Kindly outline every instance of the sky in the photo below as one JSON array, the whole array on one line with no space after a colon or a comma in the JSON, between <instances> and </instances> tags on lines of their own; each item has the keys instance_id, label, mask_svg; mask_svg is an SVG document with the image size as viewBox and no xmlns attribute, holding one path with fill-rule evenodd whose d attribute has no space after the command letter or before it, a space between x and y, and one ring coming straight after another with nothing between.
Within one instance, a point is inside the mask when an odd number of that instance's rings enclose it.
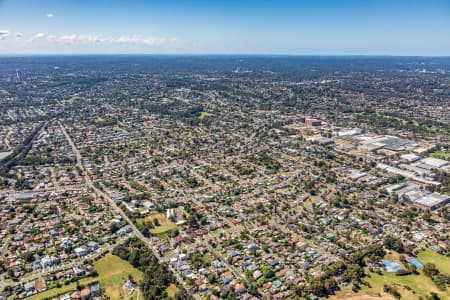
<instances>
[{"instance_id":1,"label":"sky","mask_svg":"<svg viewBox=\"0 0 450 300\"><path fill-rule=\"evenodd\" d=\"M450 56L450 0L196 0L0 0L0 54L14 55L27 54L228 54L349 55L401 55Z\"/></svg>"}]
</instances>

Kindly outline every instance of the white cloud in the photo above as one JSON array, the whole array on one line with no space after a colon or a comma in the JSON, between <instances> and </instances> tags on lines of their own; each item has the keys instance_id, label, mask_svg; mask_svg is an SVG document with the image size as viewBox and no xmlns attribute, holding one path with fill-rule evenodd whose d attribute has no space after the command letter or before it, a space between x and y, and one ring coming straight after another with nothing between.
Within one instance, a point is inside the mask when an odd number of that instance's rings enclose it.
<instances>
[{"instance_id":1,"label":"white cloud","mask_svg":"<svg viewBox=\"0 0 450 300\"><path fill-rule=\"evenodd\" d=\"M46 37L46 34L40 32L34 35L34 39L41 39Z\"/></svg>"},{"instance_id":2,"label":"white cloud","mask_svg":"<svg viewBox=\"0 0 450 300\"><path fill-rule=\"evenodd\" d=\"M109 38L105 39L106 42L111 43L132 44L138 44L158 46L163 44L176 42L178 40L175 38L169 38L155 37L133 36L118 36L120 37Z\"/></svg>"},{"instance_id":3,"label":"white cloud","mask_svg":"<svg viewBox=\"0 0 450 300\"><path fill-rule=\"evenodd\" d=\"M7 38L10 34L9 30L0 30L0 40L3 39Z\"/></svg>"},{"instance_id":4,"label":"white cloud","mask_svg":"<svg viewBox=\"0 0 450 300\"><path fill-rule=\"evenodd\" d=\"M44 38L50 42L58 43L75 44L105 44L112 45L112 44L129 45L159 46L167 44L171 44L177 42L177 38L154 37L150 37L137 35L123 36L117 36L107 37L99 35L87 34L54 35L47 35L43 33L39 33L34 36L35 39L42 39Z\"/></svg>"},{"instance_id":5,"label":"white cloud","mask_svg":"<svg viewBox=\"0 0 450 300\"><path fill-rule=\"evenodd\" d=\"M23 34L19 32L11 32L8 30L0 30L0 40L12 40L17 39L15 40L20 40L23 38Z\"/></svg>"},{"instance_id":6,"label":"white cloud","mask_svg":"<svg viewBox=\"0 0 450 300\"><path fill-rule=\"evenodd\" d=\"M95 35L82 35L72 34L72 35L52 36L51 36L50 40L56 42L77 43L97 43L101 41L99 37Z\"/></svg>"},{"instance_id":7,"label":"white cloud","mask_svg":"<svg viewBox=\"0 0 450 300\"><path fill-rule=\"evenodd\" d=\"M10 49L37 49L41 52L65 52L80 51L103 52L126 51L138 51L139 53L149 51L166 51L173 47L178 47L180 42L177 38L153 36L133 35L107 36L92 34L62 34L58 35L41 32L24 34L17 32L6 30L0 30L0 48L3 42Z\"/></svg>"},{"instance_id":8,"label":"white cloud","mask_svg":"<svg viewBox=\"0 0 450 300\"><path fill-rule=\"evenodd\" d=\"M53 13L49 13L45 16L47 16L47 18L53 18L55 15Z\"/></svg>"}]
</instances>

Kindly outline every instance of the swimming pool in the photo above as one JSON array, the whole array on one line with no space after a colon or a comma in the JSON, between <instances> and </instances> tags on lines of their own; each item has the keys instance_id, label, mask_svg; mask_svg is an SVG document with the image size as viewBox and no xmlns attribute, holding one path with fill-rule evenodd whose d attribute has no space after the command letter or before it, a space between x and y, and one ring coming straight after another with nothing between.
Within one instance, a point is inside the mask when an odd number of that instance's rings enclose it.
<instances>
[{"instance_id":1,"label":"swimming pool","mask_svg":"<svg viewBox=\"0 0 450 300\"><path fill-rule=\"evenodd\" d=\"M395 261L391 260L389 261L383 261L382 264L384 268L385 268L387 272L395 272L403 269L401 265Z\"/></svg>"}]
</instances>

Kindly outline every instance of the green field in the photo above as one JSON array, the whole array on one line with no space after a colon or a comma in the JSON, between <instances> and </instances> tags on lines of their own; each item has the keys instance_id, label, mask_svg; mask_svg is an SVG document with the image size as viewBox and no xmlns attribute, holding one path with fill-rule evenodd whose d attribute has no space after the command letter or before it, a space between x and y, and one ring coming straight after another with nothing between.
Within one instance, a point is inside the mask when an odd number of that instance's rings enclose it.
<instances>
[{"instance_id":1,"label":"green field","mask_svg":"<svg viewBox=\"0 0 450 300\"><path fill-rule=\"evenodd\" d=\"M78 101L79 101L83 100L76 94L75 94L70 97L71 98L61 100L61 103L65 104L66 103L72 104Z\"/></svg>"},{"instance_id":2,"label":"green field","mask_svg":"<svg viewBox=\"0 0 450 300\"><path fill-rule=\"evenodd\" d=\"M161 213L154 213L156 214L152 214L145 218L145 220L153 223L153 219L158 219L159 225L154 228L150 230L151 233L156 235L168 232L174 230L178 228L175 223L174 223L168 219L167 218L165 214Z\"/></svg>"},{"instance_id":3,"label":"green field","mask_svg":"<svg viewBox=\"0 0 450 300\"><path fill-rule=\"evenodd\" d=\"M174 298L179 291L179 289L173 284L171 284L166 290L169 297Z\"/></svg>"},{"instance_id":4,"label":"green field","mask_svg":"<svg viewBox=\"0 0 450 300\"><path fill-rule=\"evenodd\" d=\"M446 125L442 125L437 123L430 124L417 121L419 120L406 119L398 117L380 114L378 113L371 114L363 113L354 113L347 118L358 122L375 125L381 128L388 128L405 129L413 131L418 131L424 133L447 133L450 131L450 127Z\"/></svg>"},{"instance_id":5,"label":"green field","mask_svg":"<svg viewBox=\"0 0 450 300\"><path fill-rule=\"evenodd\" d=\"M121 299L120 291L123 285L127 279L130 274L135 280L139 281L143 279L143 273L136 269L130 264L126 261L125 261L114 255L107 255L95 263L94 265L96 269L99 274L99 278L100 286L105 289L106 294L110 297L111 300L117 299L117 300Z\"/></svg>"},{"instance_id":6,"label":"green field","mask_svg":"<svg viewBox=\"0 0 450 300\"><path fill-rule=\"evenodd\" d=\"M213 116L213 114L211 113L205 112L201 112L199 118L202 122L205 118Z\"/></svg>"},{"instance_id":7,"label":"green field","mask_svg":"<svg viewBox=\"0 0 450 300\"><path fill-rule=\"evenodd\" d=\"M382 276L375 273L370 273L370 277L366 280L371 284L371 288L363 287L363 291L379 292L383 291L384 284L395 285L403 296L402 299L418 299L419 296L429 296L431 292L435 292L443 299L450 299L450 291L440 291L429 277L425 276L419 268L419 275L414 275L398 276L394 273L384 272ZM434 263L441 272L444 273L450 274L450 258L441 255L429 249L420 252L417 258L424 266L427 263Z\"/></svg>"},{"instance_id":8,"label":"green field","mask_svg":"<svg viewBox=\"0 0 450 300\"><path fill-rule=\"evenodd\" d=\"M379 275L375 273L370 273L371 277L366 279L371 284L371 288L363 287L363 291L375 291L379 292L383 291L383 286L386 284L391 285L395 285L398 290L404 295L405 291L409 294L417 295L417 299L420 296L426 296L430 295L430 292L436 292L443 299L449 299L450 295L450 291L444 291L446 292L439 291L435 284L426 276L420 271L420 275L415 275L397 276L394 271L393 273L383 272L383 275ZM406 299L410 298L413 299L411 295L408 297L402 297ZM408 292L407 288L401 288L403 287L407 287L412 290Z\"/></svg>"},{"instance_id":9,"label":"green field","mask_svg":"<svg viewBox=\"0 0 450 300\"><path fill-rule=\"evenodd\" d=\"M111 300L121 299L121 289L130 274L137 282L143 279L143 273L133 267L132 265L116 256L109 254L94 263L94 265L98 273L98 277L90 277L79 280L79 285L86 286L97 281L99 282L102 289L105 289L105 293L109 296ZM60 288L56 288L31 296L26 300L36 300L54 297L72 292L76 290L76 283L72 283L69 285L65 285ZM137 299L137 292L133 294Z\"/></svg>"},{"instance_id":10,"label":"green field","mask_svg":"<svg viewBox=\"0 0 450 300\"><path fill-rule=\"evenodd\" d=\"M432 157L441 159L445 160L450 161L450 153L448 152L440 151L437 151L430 153L429 156Z\"/></svg>"},{"instance_id":11,"label":"green field","mask_svg":"<svg viewBox=\"0 0 450 300\"><path fill-rule=\"evenodd\" d=\"M426 249L426 250L420 252L417 257L420 262L425 265L427 263L434 263L439 270L443 273L450 275L450 258L442 255L435 252L430 249Z\"/></svg>"}]
</instances>

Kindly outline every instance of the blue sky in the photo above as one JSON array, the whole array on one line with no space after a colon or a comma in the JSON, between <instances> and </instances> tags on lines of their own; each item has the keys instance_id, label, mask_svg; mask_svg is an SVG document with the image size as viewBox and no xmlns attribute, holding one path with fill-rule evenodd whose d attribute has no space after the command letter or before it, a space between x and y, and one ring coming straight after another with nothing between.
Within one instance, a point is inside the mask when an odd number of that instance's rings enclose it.
<instances>
[{"instance_id":1,"label":"blue sky","mask_svg":"<svg viewBox=\"0 0 450 300\"><path fill-rule=\"evenodd\" d=\"M148 0L0 0L0 54L148 53L171 54L259 54L370 55L450 55L450 0L362 0L358 1L352 0L295 0L208 0L168 0L162 1Z\"/></svg>"}]
</instances>

